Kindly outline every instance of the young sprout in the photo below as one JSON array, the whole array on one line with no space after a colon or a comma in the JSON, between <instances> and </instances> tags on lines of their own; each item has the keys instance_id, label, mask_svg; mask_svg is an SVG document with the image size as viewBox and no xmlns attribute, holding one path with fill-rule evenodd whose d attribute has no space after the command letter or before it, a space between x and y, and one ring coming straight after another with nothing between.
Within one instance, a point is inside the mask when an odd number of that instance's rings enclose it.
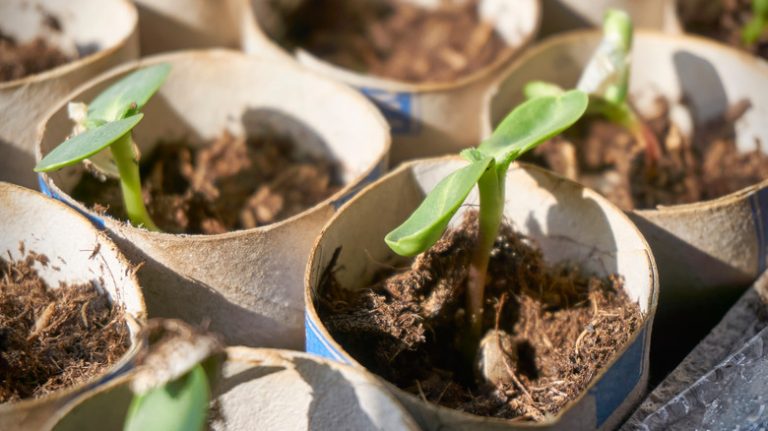
<instances>
[{"instance_id":1,"label":"young sprout","mask_svg":"<svg viewBox=\"0 0 768 431\"><path fill-rule=\"evenodd\" d=\"M139 112L161 86L170 72L170 64L161 64L136 71L108 88L94 99L87 108L86 118L80 118L76 129L84 130L66 140L45 156L33 169L37 172L50 172L81 162L109 147L119 175L123 199L128 217L131 223L155 231L159 230L150 217L144 204L139 173L138 155L134 150L131 132L144 116Z\"/></svg>"},{"instance_id":2,"label":"young sprout","mask_svg":"<svg viewBox=\"0 0 768 431\"><path fill-rule=\"evenodd\" d=\"M582 116L588 105L588 96L578 89L558 94L532 98L514 109L493 132L492 136L477 147L464 150L460 155L470 163L441 180L404 223L386 235L385 241L394 252L404 256L413 256L428 249L440 238L454 215L476 184L479 191L479 239L472 253L467 286L467 302L468 332L465 338L465 351L469 360L473 357L481 336L486 275L491 251L502 220L505 197L505 177L510 164L524 153L571 126Z\"/></svg>"},{"instance_id":3,"label":"young sprout","mask_svg":"<svg viewBox=\"0 0 768 431\"><path fill-rule=\"evenodd\" d=\"M752 5L753 17L742 29L741 37L744 44L748 46L754 45L765 31L768 30L768 0L752 0Z\"/></svg>"},{"instance_id":4,"label":"young sprout","mask_svg":"<svg viewBox=\"0 0 768 431\"><path fill-rule=\"evenodd\" d=\"M632 108L627 99L630 68L630 58L633 40L633 27L631 19L625 12L617 10L608 10L604 18L603 39L582 73L576 88L590 94L589 113L600 115L630 131L638 142L645 148L646 165L648 169L647 173L652 175L657 162L661 156L660 143L639 115ZM545 95L555 95L565 91L554 84L538 81L526 84L524 91L527 98Z\"/></svg>"},{"instance_id":5,"label":"young sprout","mask_svg":"<svg viewBox=\"0 0 768 431\"><path fill-rule=\"evenodd\" d=\"M135 395L130 405L124 425L124 431L202 431L205 427L210 397L210 387L204 367L198 363L190 371L178 378L158 387L150 389L143 393Z\"/></svg>"}]
</instances>

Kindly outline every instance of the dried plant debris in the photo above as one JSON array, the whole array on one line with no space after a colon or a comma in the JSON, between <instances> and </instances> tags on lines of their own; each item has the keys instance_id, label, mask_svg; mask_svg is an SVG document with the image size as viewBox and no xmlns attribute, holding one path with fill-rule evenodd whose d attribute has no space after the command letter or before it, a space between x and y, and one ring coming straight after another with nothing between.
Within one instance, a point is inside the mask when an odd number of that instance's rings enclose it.
<instances>
[{"instance_id":1,"label":"dried plant debris","mask_svg":"<svg viewBox=\"0 0 768 431\"><path fill-rule=\"evenodd\" d=\"M46 71L70 62L76 60L76 57L69 56L40 36L27 42L19 42L14 38L0 31L0 82L15 80Z\"/></svg>"},{"instance_id":2,"label":"dried plant debris","mask_svg":"<svg viewBox=\"0 0 768 431\"><path fill-rule=\"evenodd\" d=\"M326 199L340 189L340 165L330 159L299 151L290 138L274 135L244 138L225 132L209 145L196 149L183 142L161 142L142 166L143 191L148 210L155 223L165 232L178 233L215 234L267 225L295 215ZM71 194L74 198L99 211L106 211L117 218L126 219L119 184L116 180L99 181L95 176L85 174Z\"/></svg>"},{"instance_id":3,"label":"dried plant debris","mask_svg":"<svg viewBox=\"0 0 768 431\"><path fill-rule=\"evenodd\" d=\"M52 289L37 274L34 264L48 266L48 257L29 252L24 260L17 261L0 259L0 402L9 402L38 397L87 381L99 375L118 360L127 351L130 341L123 309L111 304L108 297L93 284L63 285Z\"/></svg>"},{"instance_id":4,"label":"dried plant debris","mask_svg":"<svg viewBox=\"0 0 768 431\"><path fill-rule=\"evenodd\" d=\"M470 74L493 63L511 49L495 30L494 23L481 20L478 13L478 1L444 2L434 9L427 9L405 1L366 2L343 0L307 0L285 20L290 23L289 45L300 47L332 63L356 71L408 82L448 82Z\"/></svg>"},{"instance_id":5,"label":"dried plant debris","mask_svg":"<svg viewBox=\"0 0 768 431\"><path fill-rule=\"evenodd\" d=\"M465 322L464 298L470 255L477 236L476 213L470 213L459 227L449 231L428 251L416 257L409 269L382 274L371 287L354 291L340 287L333 276L325 277L318 304L321 318L336 339L359 361L371 370L404 389L437 404L478 415L536 421L557 413L570 401L578 397L639 328L643 319L639 306L624 294L622 278L616 276L601 278L584 275L574 265L549 266L531 240L513 231L509 225L503 225L492 252L485 304L483 331L497 331L509 334L496 339L504 357L504 372L510 375L494 383L479 383L474 370L465 369L460 343Z\"/></svg>"},{"instance_id":6,"label":"dried plant debris","mask_svg":"<svg viewBox=\"0 0 768 431\"><path fill-rule=\"evenodd\" d=\"M694 140L684 136L670 118L669 102L658 98L654 115L645 119L661 145L662 153L657 166L650 170L646 166L645 148L634 139L631 133L624 128L600 118L584 118L569 131L543 144L523 159L542 165L598 191L624 210L654 208L658 205L670 205L690 203L717 198L757 183L768 178L768 157L763 151L761 142L756 140L754 150L741 152L736 145L735 122L750 108L747 100L737 103L721 117L694 130Z\"/></svg>"}]
</instances>

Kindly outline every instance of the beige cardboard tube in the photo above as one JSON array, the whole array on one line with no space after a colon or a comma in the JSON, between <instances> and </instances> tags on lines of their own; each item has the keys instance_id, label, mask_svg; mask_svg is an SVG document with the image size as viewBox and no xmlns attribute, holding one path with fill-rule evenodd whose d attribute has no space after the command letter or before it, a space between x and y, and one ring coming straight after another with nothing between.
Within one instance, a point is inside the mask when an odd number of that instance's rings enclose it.
<instances>
[{"instance_id":1,"label":"beige cardboard tube","mask_svg":"<svg viewBox=\"0 0 768 431\"><path fill-rule=\"evenodd\" d=\"M34 147L36 127L55 103L83 82L114 66L138 57L137 13L135 7L128 0L3 0L0 4L0 30L22 42L41 36L59 46L66 54L74 55L78 47L87 52L93 49L98 50L77 60L44 72L16 80L0 82L0 151L3 156L0 160L0 181L11 182L32 188L38 183L32 170L34 163ZM62 27L60 33L45 25L46 13L56 18Z\"/></svg>"},{"instance_id":2,"label":"beige cardboard tube","mask_svg":"<svg viewBox=\"0 0 768 431\"><path fill-rule=\"evenodd\" d=\"M619 9L628 13L636 27L677 33L681 31L677 18L675 0L547 0L542 2L542 11L545 18L542 22L540 35L544 37L561 32L579 29L601 27L605 13L609 9Z\"/></svg>"},{"instance_id":3,"label":"beige cardboard tube","mask_svg":"<svg viewBox=\"0 0 768 431\"><path fill-rule=\"evenodd\" d=\"M768 180L715 200L686 205L678 205L631 212L630 216L638 225L653 249L659 268L661 284L694 299L709 287L747 285L765 269L768 250L768 197ZM751 101L751 107L735 125L736 143L742 151L754 150L756 141L768 143L768 91L762 91L768 81L768 65L749 55L703 38L684 36L670 36L648 31L638 31L635 37L632 61L630 92L642 112L645 103L660 95L677 104L684 96L692 108L679 124L683 133L690 133L691 124L700 124L721 115L733 104L744 99ZM522 87L533 79L553 82L567 87L575 85L582 70L601 38L600 31L584 31L554 37L531 50L511 66L495 94L490 100L486 134L514 106L522 100Z\"/></svg>"},{"instance_id":4,"label":"beige cardboard tube","mask_svg":"<svg viewBox=\"0 0 768 431\"><path fill-rule=\"evenodd\" d=\"M420 429L402 406L375 377L361 370L304 353L284 350L232 347L227 349L227 357L210 416L209 425L211 430L222 431L270 430L300 431L305 430L378 430L415 431ZM129 375L97 394L88 394L55 426L57 431L84 431L110 429L121 429L131 396L128 385Z\"/></svg>"},{"instance_id":5,"label":"beige cardboard tube","mask_svg":"<svg viewBox=\"0 0 768 431\"><path fill-rule=\"evenodd\" d=\"M82 164L40 177L42 184L50 193L101 222L133 262L146 262L139 274L151 316L179 318L194 324L210 322L210 329L223 335L227 343L269 347L299 347L302 343L303 314L302 273L313 239L338 206L364 184L386 171L390 139L385 121L374 107L355 91L284 62L260 59L232 51L210 50L160 55L112 71L88 83L58 105L41 129L37 156L45 154L65 139L73 128L66 111L67 100L89 101L116 80L139 67L166 62L173 67L167 81L143 110L145 117L135 130L134 138L142 154L149 154L159 139L187 138L192 145L201 145L217 137L226 129L236 134L257 133L268 128L288 135L305 150L328 155L341 163L344 188L326 200L288 219L267 226L217 235L177 235L147 231L108 216L101 218L67 195L83 173Z\"/></svg>"},{"instance_id":6,"label":"beige cardboard tube","mask_svg":"<svg viewBox=\"0 0 768 431\"><path fill-rule=\"evenodd\" d=\"M295 55L284 50L276 41L287 25L283 16L284 11L296 6L297 1L286 1L270 2L254 0L250 2L252 16L243 23L243 48L247 53L284 59L293 57L304 66L319 73L357 88L377 104L389 122L393 136L392 163L396 164L411 158L449 154L478 143L481 136L482 125L479 117L485 93L499 77L500 73L535 36L540 20L540 0L482 0L479 5L480 16L494 20L497 31L507 42L512 49L488 66L470 75L452 82L432 84L418 84L396 81L358 73L333 65L303 50L298 50ZM411 1L428 7L437 5L437 1Z\"/></svg>"},{"instance_id":7,"label":"beige cardboard tube","mask_svg":"<svg viewBox=\"0 0 768 431\"><path fill-rule=\"evenodd\" d=\"M139 13L140 47L142 56L171 51L219 47L230 48L237 48L240 41L240 6L246 4L245 0L134 0Z\"/></svg>"},{"instance_id":8,"label":"beige cardboard tube","mask_svg":"<svg viewBox=\"0 0 768 431\"><path fill-rule=\"evenodd\" d=\"M551 263L566 261L580 264L586 273L605 275L617 273L623 276L627 295L638 303L646 319L613 359L594 379L582 395L565 407L563 413L543 423L522 423L477 416L428 403L413 395L390 385L396 395L425 430L477 430L556 429L561 430L614 429L642 398L647 384L649 342L658 293L656 269L650 249L640 233L623 212L595 192L540 168L521 164L512 166L507 176L504 215L518 231L532 238L540 247L546 260ZM321 277L338 248L341 247L334 274L343 288L362 289L384 263L397 266L403 263L387 247L383 239L386 233L401 223L422 201L425 194L447 175L467 162L456 157L421 160L407 163L366 188L348 203L328 222L313 249L307 266L305 293L307 308L307 351L361 367L332 337L320 319L315 305ZM452 221L460 220L462 212L478 205L476 189ZM394 195L399 205L392 205Z\"/></svg>"},{"instance_id":9,"label":"beige cardboard tube","mask_svg":"<svg viewBox=\"0 0 768 431\"><path fill-rule=\"evenodd\" d=\"M119 361L98 377L40 398L0 404L0 429L6 430L25 429L49 429L55 422L57 411L70 401L84 393L94 390L120 374L135 356L140 347L136 337L138 326L146 319L146 310L141 290L138 284L132 267L105 234L99 232L90 222L68 206L30 190L6 183L0 183L0 251L6 260L9 256L16 260L24 259L29 250L47 256L50 262L47 266L36 264L35 268L50 287L57 288L61 282L72 283L95 283L108 294L112 303L124 307L128 326L131 336L131 346ZM19 248L23 242L24 254Z\"/></svg>"}]
</instances>

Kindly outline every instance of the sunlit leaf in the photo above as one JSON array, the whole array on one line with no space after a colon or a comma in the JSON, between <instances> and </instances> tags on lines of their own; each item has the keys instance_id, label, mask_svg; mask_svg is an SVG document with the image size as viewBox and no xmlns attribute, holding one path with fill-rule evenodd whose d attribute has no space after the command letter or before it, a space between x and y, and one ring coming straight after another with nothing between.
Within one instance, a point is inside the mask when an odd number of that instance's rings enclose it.
<instances>
[{"instance_id":1,"label":"sunlit leaf","mask_svg":"<svg viewBox=\"0 0 768 431\"><path fill-rule=\"evenodd\" d=\"M139 114L120 120L107 123L79 134L65 141L45 156L33 169L37 172L46 172L56 170L79 162L108 147L134 128L143 119L143 114Z\"/></svg>"},{"instance_id":2,"label":"sunlit leaf","mask_svg":"<svg viewBox=\"0 0 768 431\"><path fill-rule=\"evenodd\" d=\"M490 138L483 142L478 148L483 153L490 157L494 157L499 165L505 165L544 141L562 132L576 122L584 113L588 105L589 99L584 92L577 90L570 90L558 96L548 96L531 99L516 107L501 123L495 130Z\"/></svg>"},{"instance_id":3,"label":"sunlit leaf","mask_svg":"<svg viewBox=\"0 0 768 431\"><path fill-rule=\"evenodd\" d=\"M196 431L204 429L211 395L207 377L203 367L198 364L183 376L160 387L151 390L146 393L135 396L129 408L123 431Z\"/></svg>"},{"instance_id":4,"label":"sunlit leaf","mask_svg":"<svg viewBox=\"0 0 768 431\"><path fill-rule=\"evenodd\" d=\"M742 29L742 40L746 46L754 45L768 28L768 0L753 0L752 5L752 10L753 14L751 19Z\"/></svg>"},{"instance_id":5,"label":"sunlit leaf","mask_svg":"<svg viewBox=\"0 0 768 431\"><path fill-rule=\"evenodd\" d=\"M480 178L493 163L493 158L486 157L470 163L470 164L454 172L438 183L421 204L406 221L386 236L385 241L393 251L404 256L413 256L426 250L437 241L445 230L451 218L457 211Z\"/></svg>"},{"instance_id":6,"label":"sunlit leaf","mask_svg":"<svg viewBox=\"0 0 768 431\"><path fill-rule=\"evenodd\" d=\"M92 120L113 121L118 120L139 111L157 91L167 78L171 68L170 64L160 64L135 71L108 88L93 100L88 107L88 118Z\"/></svg>"},{"instance_id":7,"label":"sunlit leaf","mask_svg":"<svg viewBox=\"0 0 768 431\"><path fill-rule=\"evenodd\" d=\"M527 84L524 88L524 94L526 99L530 99L538 97L554 96L558 96L565 92L561 87L554 84L542 81L532 81Z\"/></svg>"}]
</instances>

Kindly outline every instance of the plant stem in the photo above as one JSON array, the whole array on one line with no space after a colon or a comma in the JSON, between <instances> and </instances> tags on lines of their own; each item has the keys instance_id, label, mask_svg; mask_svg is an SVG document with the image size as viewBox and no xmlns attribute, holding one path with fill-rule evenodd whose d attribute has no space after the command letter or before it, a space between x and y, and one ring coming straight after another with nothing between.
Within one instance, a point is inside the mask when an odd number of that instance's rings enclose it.
<instances>
[{"instance_id":1,"label":"plant stem","mask_svg":"<svg viewBox=\"0 0 768 431\"><path fill-rule=\"evenodd\" d=\"M467 288L467 309L469 325L469 336L467 342L468 349L472 349L472 358L479 343L481 336L483 317L484 292L490 255L502 220L504 199L504 182L507 166L493 165L483 175L478 182L480 198L479 227L478 241L474 249L470 264Z\"/></svg>"},{"instance_id":2,"label":"plant stem","mask_svg":"<svg viewBox=\"0 0 768 431\"><path fill-rule=\"evenodd\" d=\"M131 133L127 134L113 143L110 148L119 172L121 188L126 212L131 223L137 226L142 226L151 231L161 231L154 223L148 213L144 204L140 179L138 162L135 157L132 146Z\"/></svg>"}]
</instances>

